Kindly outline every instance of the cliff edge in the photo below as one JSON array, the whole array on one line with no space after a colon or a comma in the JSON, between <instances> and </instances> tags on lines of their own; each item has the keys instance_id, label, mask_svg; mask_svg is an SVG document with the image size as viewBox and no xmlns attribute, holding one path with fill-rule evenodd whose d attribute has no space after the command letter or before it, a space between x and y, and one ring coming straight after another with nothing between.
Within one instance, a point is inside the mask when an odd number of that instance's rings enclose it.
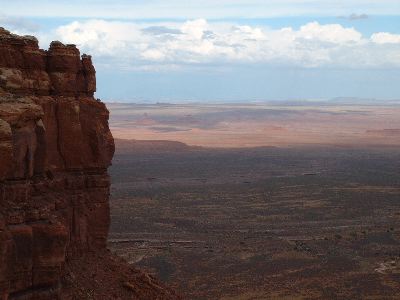
<instances>
[{"instance_id":1,"label":"cliff edge","mask_svg":"<svg viewBox=\"0 0 400 300\"><path fill-rule=\"evenodd\" d=\"M174 292L162 286L153 278L129 267L106 250L106 244L110 220L109 199L110 180L107 171L114 153L114 141L108 126L109 113L105 105L93 97L96 87L95 71L90 56L82 55L74 45L66 45L53 41L47 51L39 49L37 38L29 36L17 36L0 27L0 299L176 299Z\"/></svg>"}]
</instances>

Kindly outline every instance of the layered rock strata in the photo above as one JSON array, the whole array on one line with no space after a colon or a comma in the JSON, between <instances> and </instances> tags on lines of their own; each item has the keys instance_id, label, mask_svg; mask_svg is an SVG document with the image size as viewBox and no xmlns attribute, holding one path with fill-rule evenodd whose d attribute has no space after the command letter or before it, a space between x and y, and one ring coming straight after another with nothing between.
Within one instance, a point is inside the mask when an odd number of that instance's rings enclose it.
<instances>
[{"instance_id":1,"label":"layered rock strata","mask_svg":"<svg viewBox=\"0 0 400 300\"><path fill-rule=\"evenodd\" d=\"M0 27L0 299L56 299L60 297L61 283L67 262L75 256L86 254L97 249L105 249L110 219L108 198L110 182L107 170L114 152L114 142L108 126L109 113L105 105L93 97L96 87L95 71L90 56L81 55L75 45L64 45L59 42L52 42L48 51L39 49L38 42L34 37L14 35Z\"/></svg>"}]
</instances>

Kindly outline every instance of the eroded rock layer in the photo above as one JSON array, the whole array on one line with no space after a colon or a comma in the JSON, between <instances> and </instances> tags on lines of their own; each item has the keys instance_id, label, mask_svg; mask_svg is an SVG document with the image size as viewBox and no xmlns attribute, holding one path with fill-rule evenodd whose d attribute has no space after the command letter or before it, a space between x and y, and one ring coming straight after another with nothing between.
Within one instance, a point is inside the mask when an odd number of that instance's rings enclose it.
<instances>
[{"instance_id":1,"label":"eroded rock layer","mask_svg":"<svg viewBox=\"0 0 400 300\"><path fill-rule=\"evenodd\" d=\"M108 202L110 181L107 173L114 151L114 142L108 126L108 112L104 104L93 98L96 89L95 72L90 56L80 56L79 50L73 45L64 45L58 42L52 42L48 51L39 49L37 40L33 37L20 37L0 28L0 299L56 299L60 297L61 283L66 262L74 257L106 246L110 215Z\"/></svg>"}]
</instances>

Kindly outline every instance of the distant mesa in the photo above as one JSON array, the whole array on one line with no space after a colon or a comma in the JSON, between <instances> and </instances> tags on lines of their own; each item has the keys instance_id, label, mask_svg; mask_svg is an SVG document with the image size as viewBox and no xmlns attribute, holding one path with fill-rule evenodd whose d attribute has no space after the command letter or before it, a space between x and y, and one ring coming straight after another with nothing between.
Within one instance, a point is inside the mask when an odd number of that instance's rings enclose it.
<instances>
[{"instance_id":1,"label":"distant mesa","mask_svg":"<svg viewBox=\"0 0 400 300\"><path fill-rule=\"evenodd\" d=\"M190 146L184 143L176 141L160 140L137 140L119 139L115 139L116 148L119 153L129 152L130 153L141 152L145 151L146 152L150 152L154 151L155 152L159 151L164 152L168 152L185 151L190 150L203 149L202 147L196 146Z\"/></svg>"}]
</instances>

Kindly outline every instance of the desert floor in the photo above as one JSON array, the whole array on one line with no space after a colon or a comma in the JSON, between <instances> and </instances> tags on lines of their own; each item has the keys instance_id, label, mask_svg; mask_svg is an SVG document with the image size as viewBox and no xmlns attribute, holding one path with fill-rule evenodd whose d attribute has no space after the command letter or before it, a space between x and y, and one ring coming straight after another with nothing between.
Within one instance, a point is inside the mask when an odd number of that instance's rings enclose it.
<instances>
[{"instance_id":1,"label":"desert floor","mask_svg":"<svg viewBox=\"0 0 400 300\"><path fill-rule=\"evenodd\" d=\"M112 168L110 248L130 262L148 271L184 293L188 299L398 299L400 287L400 134L399 108L368 106L301 107L257 108L244 106L182 106L158 105L116 105L111 107L112 116L111 123L116 140L117 149Z\"/></svg>"}]
</instances>

